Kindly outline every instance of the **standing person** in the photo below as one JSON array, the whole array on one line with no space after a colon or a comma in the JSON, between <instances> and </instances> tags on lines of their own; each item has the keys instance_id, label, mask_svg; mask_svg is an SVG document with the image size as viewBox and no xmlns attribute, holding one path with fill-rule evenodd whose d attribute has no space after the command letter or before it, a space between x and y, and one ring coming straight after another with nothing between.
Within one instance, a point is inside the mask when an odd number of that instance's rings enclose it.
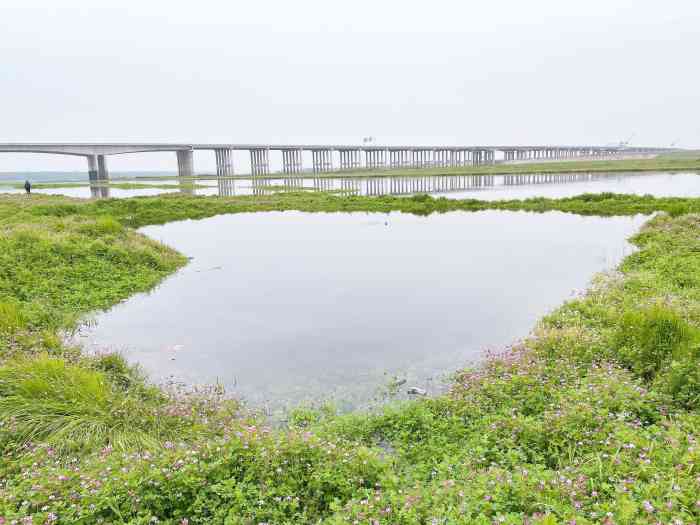
<instances>
[{"instance_id":1,"label":"standing person","mask_svg":"<svg viewBox=\"0 0 700 525\"><path fill-rule=\"evenodd\" d=\"M24 186L25 190L27 194L30 194L31 190L31 185L29 181L27 180L26 179Z\"/></svg>"}]
</instances>

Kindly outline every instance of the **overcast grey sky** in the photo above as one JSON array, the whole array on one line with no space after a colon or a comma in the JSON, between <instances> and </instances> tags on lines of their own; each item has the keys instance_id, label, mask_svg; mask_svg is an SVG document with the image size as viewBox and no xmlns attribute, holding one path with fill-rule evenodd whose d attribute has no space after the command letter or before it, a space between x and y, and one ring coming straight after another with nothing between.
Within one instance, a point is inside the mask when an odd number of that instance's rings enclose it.
<instances>
[{"instance_id":1,"label":"overcast grey sky","mask_svg":"<svg viewBox=\"0 0 700 525\"><path fill-rule=\"evenodd\" d=\"M585 143L603 144L626 139L633 133L638 144L700 146L700 0L494 0L475 2L433 0L429 2L362 0L339 2L324 0L217 2L206 0L191 2L132 0L111 1L3 0L0 9L0 141L136 141L320 143L357 142L368 134L387 144ZM84 168L84 159L50 156L0 155L0 170ZM175 168L171 153L116 157L111 168ZM196 162L213 164L213 154Z\"/></svg>"}]
</instances>

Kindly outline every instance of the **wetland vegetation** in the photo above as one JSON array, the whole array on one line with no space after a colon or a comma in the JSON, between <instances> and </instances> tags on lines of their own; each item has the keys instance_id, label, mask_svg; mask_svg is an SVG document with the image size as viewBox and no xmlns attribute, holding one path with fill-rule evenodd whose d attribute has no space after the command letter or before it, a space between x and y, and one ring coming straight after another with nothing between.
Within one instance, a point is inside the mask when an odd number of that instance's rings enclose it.
<instances>
[{"instance_id":1,"label":"wetland vegetation","mask_svg":"<svg viewBox=\"0 0 700 525\"><path fill-rule=\"evenodd\" d=\"M222 198L173 195L93 202L54 196L0 195L0 448L0 523L261 524L329 523L396 524L496 523L565 524L696 523L700 520L699 421L700 378L700 199L604 194L570 198L488 202L411 197L347 197L318 193L292 193L263 196ZM601 216L647 214L651 219L631 241L639 248L615 271L598 278L589 291L546 316L526 341L489 358L484 365L458 374L448 395L387 406L373 413L335 414L332 408L293 410L287 428L270 429L265 420L213 388L189 393L150 385L140 372L115 355L88 356L65 343L59 334L74 328L85 313L110 306L137 292L148 290L186 263L186 257L136 232L135 227L219 214L274 210L403 212L421 214L489 209L562 212Z\"/></svg>"}]
</instances>

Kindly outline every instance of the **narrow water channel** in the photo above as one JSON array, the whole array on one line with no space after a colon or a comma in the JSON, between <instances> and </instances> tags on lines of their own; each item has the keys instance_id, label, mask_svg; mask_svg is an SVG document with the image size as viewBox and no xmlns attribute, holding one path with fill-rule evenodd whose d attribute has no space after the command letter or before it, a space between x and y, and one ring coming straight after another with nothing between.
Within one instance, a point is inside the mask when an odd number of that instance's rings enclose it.
<instances>
[{"instance_id":1,"label":"narrow water channel","mask_svg":"<svg viewBox=\"0 0 700 525\"><path fill-rule=\"evenodd\" d=\"M375 398L394 376L406 380L405 386L435 389L445 374L481 359L487 349L498 349L526 335L541 316L587 286L594 273L614 267L632 248L625 240L644 223L644 217L612 218L583 217L555 212L540 214L489 211L476 213L453 213L420 217L398 213L387 214L278 212L229 215L144 228L142 232L192 257L191 263L150 293L138 295L96 317L97 324L82 337L88 349L122 351L131 361L140 363L157 382L171 378L191 384L218 382L255 405L279 408L306 400L335 400L341 409L361 406Z\"/></svg>"}]
</instances>

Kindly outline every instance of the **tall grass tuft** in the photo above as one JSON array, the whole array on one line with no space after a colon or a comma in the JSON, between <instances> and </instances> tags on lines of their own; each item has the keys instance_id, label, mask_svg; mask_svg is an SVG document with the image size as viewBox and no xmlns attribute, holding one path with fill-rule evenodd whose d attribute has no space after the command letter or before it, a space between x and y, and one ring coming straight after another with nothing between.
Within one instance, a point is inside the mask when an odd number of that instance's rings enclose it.
<instances>
[{"instance_id":1,"label":"tall grass tuft","mask_svg":"<svg viewBox=\"0 0 700 525\"><path fill-rule=\"evenodd\" d=\"M26 325L26 319L19 305L15 302L0 301L0 335L12 335L21 329Z\"/></svg>"},{"instance_id":2,"label":"tall grass tuft","mask_svg":"<svg viewBox=\"0 0 700 525\"><path fill-rule=\"evenodd\" d=\"M679 403L686 406L696 406L700 397L700 377L697 366L700 362L700 330L689 323L674 310L662 304L625 312L620 321L615 339L619 357L623 364L648 381L653 382L658 389L667 392Z\"/></svg>"},{"instance_id":3,"label":"tall grass tuft","mask_svg":"<svg viewBox=\"0 0 700 525\"><path fill-rule=\"evenodd\" d=\"M43 355L36 358L11 361L0 367L0 419L5 423L0 429L0 445L21 447L34 442L46 443L62 451L87 450L108 446L117 449L127 449L151 446L177 434L178 421L163 414L166 398L155 400L132 395L112 382L105 372L87 368L63 360Z\"/></svg>"}]
</instances>

